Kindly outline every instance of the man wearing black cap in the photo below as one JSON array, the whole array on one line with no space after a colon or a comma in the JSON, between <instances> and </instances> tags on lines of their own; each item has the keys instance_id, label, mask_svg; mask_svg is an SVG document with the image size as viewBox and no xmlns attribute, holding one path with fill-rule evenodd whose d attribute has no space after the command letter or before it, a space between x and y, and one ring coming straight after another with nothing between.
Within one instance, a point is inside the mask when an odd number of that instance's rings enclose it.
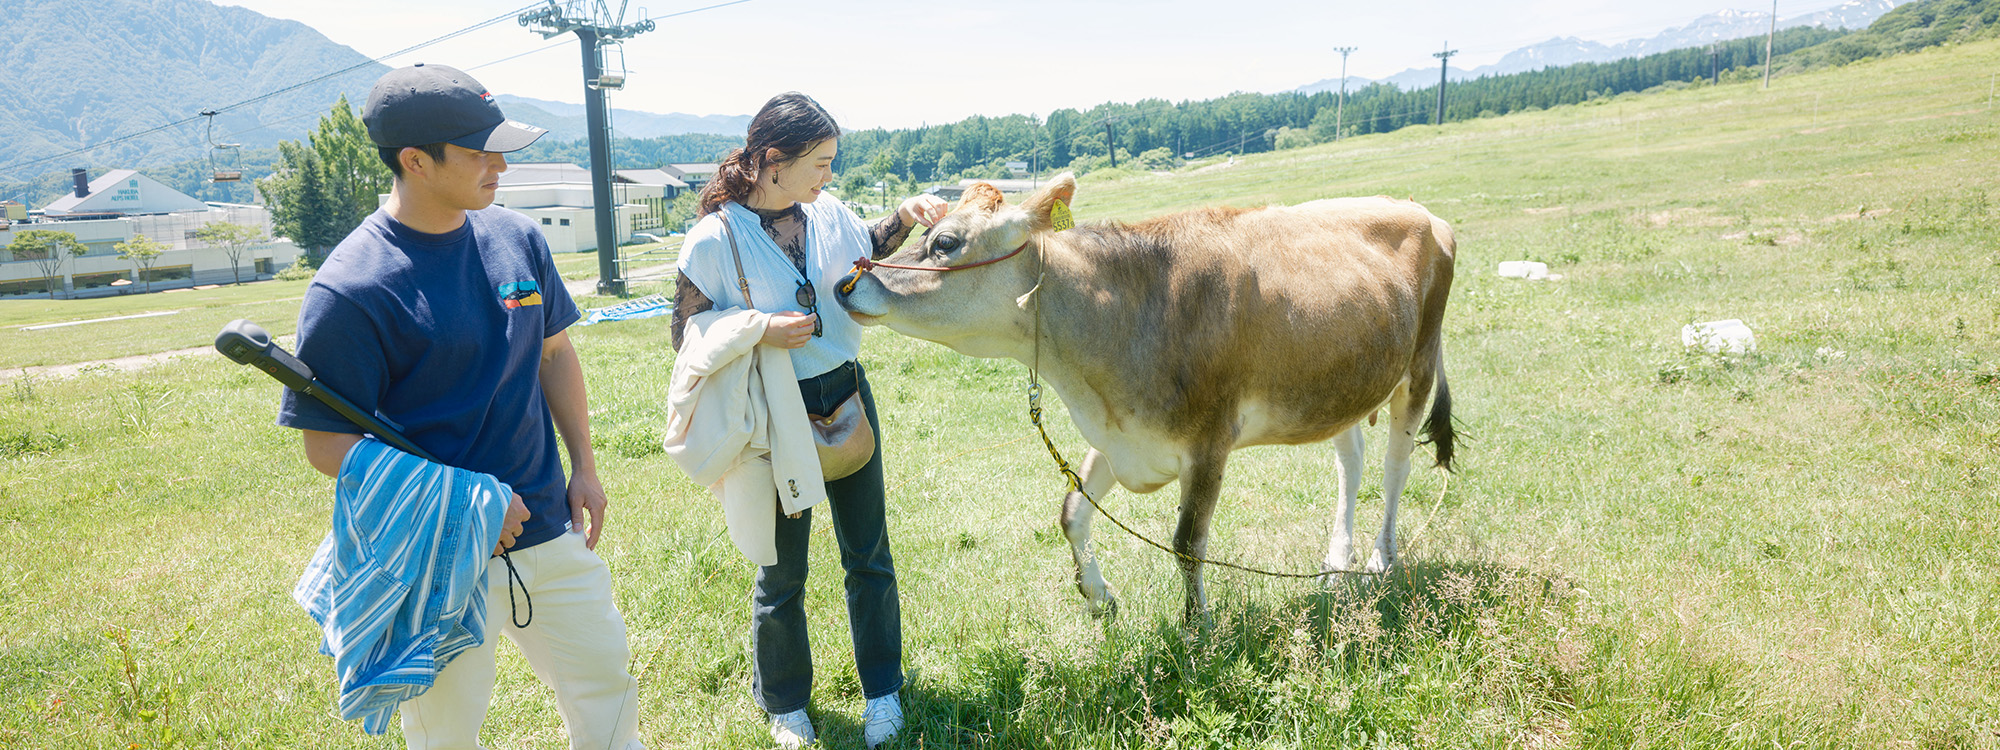
<instances>
[{"instance_id":1,"label":"man wearing black cap","mask_svg":"<svg viewBox=\"0 0 2000 750\"><path fill-rule=\"evenodd\" d=\"M427 692L401 704L401 722L409 748L476 748L496 675L494 630L514 641L541 679L552 686L573 748L637 749L637 683L625 669L631 655L605 563L593 552L604 525L606 501L593 461L583 372L565 329L581 317L555 269L545 238L529 218L492 204L506 154L528 146L546 131L506 119L483 86L465 73L443 65L418 65L389 72L373 87L363 112L364 124L396 178L389 199L330 254L303 298L296 352L333 391L403 427L407 436L446 464L496 476L516 493L494 558L488 561L488 631L484 645L456 655ZM346 452L360 440L359 429L316 401L287 390L278 423L303 430L307 459L322 472L339 479ZM557 449L558 431L574 472L566 483Z\"/></svg>"}]
</instances>

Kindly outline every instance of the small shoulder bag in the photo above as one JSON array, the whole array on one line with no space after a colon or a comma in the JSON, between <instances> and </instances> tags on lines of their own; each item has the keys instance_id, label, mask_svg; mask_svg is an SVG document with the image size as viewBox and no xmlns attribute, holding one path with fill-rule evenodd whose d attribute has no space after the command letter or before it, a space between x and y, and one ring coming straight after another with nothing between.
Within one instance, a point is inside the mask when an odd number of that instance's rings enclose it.
<instances>
[{"instance_id":1,"label":"small shoulder bag","mask_svg":"<svg viewBox=\"0 0 2000 750\"><path fill-rule=\"evenodd\" d=\"M875 451L876 437L866 415L858 387L856 392L845 399L828 415L807 414L825 482L841 479L857 472L871 461ZM739 279L739 288L747 307L755 309L738 247L726 216L721 227L729 240Z\"/></svg>"}]
</instances>

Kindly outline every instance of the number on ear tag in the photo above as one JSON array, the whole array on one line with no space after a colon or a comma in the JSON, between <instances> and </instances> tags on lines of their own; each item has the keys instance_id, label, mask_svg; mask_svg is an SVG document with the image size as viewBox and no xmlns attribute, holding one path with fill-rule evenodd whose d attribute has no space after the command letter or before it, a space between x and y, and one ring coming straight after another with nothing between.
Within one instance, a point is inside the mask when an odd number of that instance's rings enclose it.
<instances>
[{"instance_id":1,"label":"number on ear tag","mask_svg":"<svg viewBox=\"0 0 2000 750\"><path fill-rule=\"evenodd\" d=\"M1061 232L1075 226L1069 207L1060 199L1054 199L1050 214L1051 223L1053 231Z\"/></svg>"}]
</instances>

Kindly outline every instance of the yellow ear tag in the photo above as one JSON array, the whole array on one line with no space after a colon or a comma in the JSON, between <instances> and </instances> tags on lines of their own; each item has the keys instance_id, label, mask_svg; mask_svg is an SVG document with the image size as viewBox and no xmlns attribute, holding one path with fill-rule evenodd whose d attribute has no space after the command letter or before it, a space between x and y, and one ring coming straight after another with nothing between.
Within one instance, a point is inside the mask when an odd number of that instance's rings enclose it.
<instances>
[{"instance_id":1,"label":"yellow ear tag","mask_svg":"<svg viewBox=\"0 0 2000 750\"><path fill-rule=\"evenodd\" d=\"M1060 199L1054 199L1050 214L1052 230L1059 232L1069 229L1075 226L1069 207Z\"/></svg>"}]
</instances>

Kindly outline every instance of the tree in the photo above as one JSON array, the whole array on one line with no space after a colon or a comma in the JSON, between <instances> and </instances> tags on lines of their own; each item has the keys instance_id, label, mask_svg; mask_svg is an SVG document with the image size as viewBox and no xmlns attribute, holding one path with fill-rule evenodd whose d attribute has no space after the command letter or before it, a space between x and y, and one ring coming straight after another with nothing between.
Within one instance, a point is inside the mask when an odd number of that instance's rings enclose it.
<instances>
[{"instance_id":1,"label":"tree","mask_svg":"<svg viewBox=\"0 0 2000 750\"><path fill-rule=\"evenodd\" d=\"M275 230L307 249L321 251L333 247L377 208L379 194L388 192L394 178L381 160L363 125L343 96L320 121L318 128L308 136L306 144L287 140L279 143L280 160L272 175L257 184L272 209Z\"/></svg>"},{"instance_id":2,"label":"tree","mask_svg":"<svg viewBox=\"0 0 2000 750\"><path fill-rule=\"evenodd\" d=\"M308 136L312 149L319 158L329 190L336 203L343 237L378 208L378 195L390 192L394 176L379 158L378 148L369 137L363 124L343 95L320 121L317 130Z\"/></svg>"},{"instance_id":3,"label":"tree","mask_svg":"<svg viewBox=\"0 0 2000 750\"><path fill-rule=\"evenodd\" d=\"M1317 141L1308 130L1299 128L1283 127L1276 132L1273 138L1275 148L1279 150L1298 148L1314 145Z\"/></svg>"},{"instance_id":4,"label":"tree","mask_svg":"<svg viewBox=\"0 0 2000 750\"><path fill-rule=\"evenodd\" d=\"M150 292L150 279L153 266L166 248L164 244L153 240L142 234L135 234L132 238L114 245L120 257L134 263L135 273L140 276L144 285L144 291Z\"/></svg>"},{"instance_id":5,"label":"tree","mask_svg":"<svg viewBox=\"0 0 2000 750\"><path fill-rule=\"evenodd\" d=\"M1159 147L1143 152L1138 156L1138 160L1143 169L1151 171L1163 171L1170 170L1178 166L1178 160L1171 150L1165 147Z\"/></svg>"},{"instance_id":6,"label":"tree","mask_svg":"<svg viewBox=\"0 0 2000 750\"><path fill-rule=\"evenodd\" d=\"M239 267L241 256L253 245L263 243L267 238L258 227L227 222L213 222L194 230L197 239L209 245L222 249L231 262L235 283L241 284Z\"/></svg>"},{"instance_id":7,"label":"tree","mask_svg":"<svg viewBox=\"0 0 2000 750\"><path fill-rule=\"evenodd\" d=\"M1340 124L1340 112L1333 108L1323 108L1311 120L1308 128L1311 135L1320 142L1332 141L1338 137L1337 128Z\"/></svg>"},{"instance_id":8,"label":"tree","mask_svg":"<svg viewBox=\"0 0 2000 750\"><path fill-rule=\"evenodd\" d=\"M277 234L288 237L301 247L322 254L344 238L346 231L341 229L333 198L328 194L323 170L318 156L310 149L293 142L281 142L281 161L271 176L256 183L272 208L273 227ZM316 257L316 253L309 252L307 257Z\"/></svg>"},{"instance_id":9,"label":"tree","mask_svg":"<svg viewBox=\"0 0 2000 750\"><path fill-rule=\"evenodd\" d=\"M16 233L7 248L16 260L31 260L42 273L51 299L56 299L56 287L64 282L60 279L62 266L72 257L84 255L89 249L71 232L57 230L27 230Z\"/></svg>"}]
</instances>

